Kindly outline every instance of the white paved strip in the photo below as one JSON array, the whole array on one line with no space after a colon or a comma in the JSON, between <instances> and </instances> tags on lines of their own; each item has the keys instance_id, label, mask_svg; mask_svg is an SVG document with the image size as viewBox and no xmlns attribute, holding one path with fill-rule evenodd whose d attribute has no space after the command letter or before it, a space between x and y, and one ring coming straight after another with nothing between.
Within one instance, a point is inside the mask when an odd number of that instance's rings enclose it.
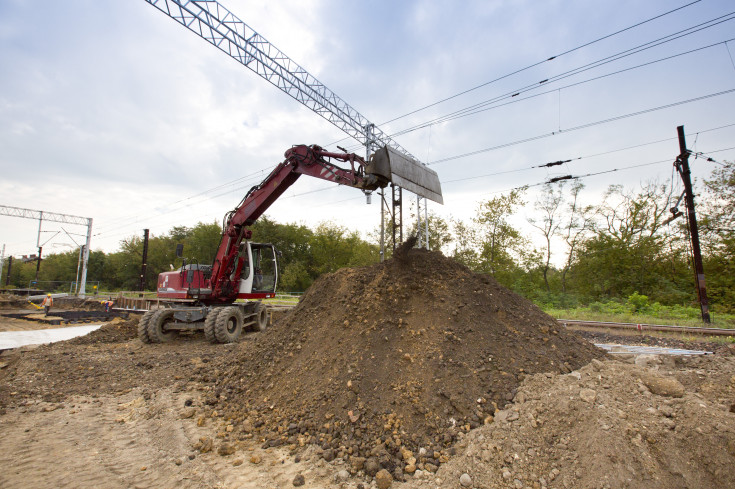
<instances>
[{"instance_id":1,"label":"white paved strip","mask_svg":"<svg viewBox=\"0 0 735 489\"><path fill-rule=\"evenodd\" d=\"M102 323L89 325L49 329L21 331L0 332L0 350L5 349L9 349L27 345L42 344L66 340L76 337L85 335L101 327Z\"/></svg>"},{"instance_id":2,"label":"white paved strip","mask_svg":"<svg viewBox=\"0 0 735 489\"><path fill-rule=\"evenodd\" d=\"M704 355L714 353L709 351L691 350L660 347L631 345L607 344L594 344L598 347L606 350L612 354L648 354L671 355Z\"/></svg>"}]
</instances>

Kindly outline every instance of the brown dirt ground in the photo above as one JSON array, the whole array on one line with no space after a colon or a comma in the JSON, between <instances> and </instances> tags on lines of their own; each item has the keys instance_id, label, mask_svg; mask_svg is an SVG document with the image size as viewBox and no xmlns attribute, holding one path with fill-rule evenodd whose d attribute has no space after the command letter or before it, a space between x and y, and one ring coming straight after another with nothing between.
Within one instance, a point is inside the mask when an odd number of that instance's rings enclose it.
<instances>
[{"instance_id":1,"label":"brown dirt ground","mask_svg":"<svg viewBox=\"0 0 735 489\"><path fill-rule=\"evenodd\" d=\"M343 270L320 279L291 314L263 333L248 334L236 345L211 345L200 335L183 335L169 344L143 345L136 337L136 320L116 320L86 337L53 344L0 353L0 464L13 470L0 471L0 487L283 487L290 487L297 474L305 477L305 487L343 488L374 487L394 478L393 486L459 488L460 480L476 488L604 488L735 487L735 357L729 347L708 358L680 359L649 357L605 359L593 346L563 329L528 302L434 253L412 252L397 260L361 269Z\"/></svg>"}]
</instances>

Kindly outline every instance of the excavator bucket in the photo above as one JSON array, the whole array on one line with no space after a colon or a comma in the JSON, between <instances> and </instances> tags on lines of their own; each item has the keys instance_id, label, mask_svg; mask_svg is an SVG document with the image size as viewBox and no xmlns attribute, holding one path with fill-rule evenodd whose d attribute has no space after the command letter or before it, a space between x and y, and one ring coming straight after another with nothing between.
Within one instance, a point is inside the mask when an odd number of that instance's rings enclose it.
<instances>
[{"instance_id":1,"label":"excavator bucket","mask_svg":"<svg viewBox=\"0 0 735 489\"><path fill-rule=\"evenodd\" d=\"M414 159L402 154L391 147L385 146L372 155L366 167L366 171L414 193L419 196L429 199L443 205L443 199L439 179L436 172Z\"/></svg>"}]
</instances>

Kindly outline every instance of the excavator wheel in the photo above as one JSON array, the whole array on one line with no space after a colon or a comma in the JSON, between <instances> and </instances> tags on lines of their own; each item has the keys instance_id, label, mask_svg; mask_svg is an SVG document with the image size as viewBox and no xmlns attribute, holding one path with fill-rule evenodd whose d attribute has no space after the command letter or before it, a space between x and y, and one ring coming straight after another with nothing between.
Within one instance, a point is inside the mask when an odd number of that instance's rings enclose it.
<instances>
[{"instance_id":1,"label":"excavator wheel","mask_svg":"<svg viewBox=\"0 0 735 489\"><path fill-rule=\"evenodd\" d=\"M243 315L239 308L235 306L228 307L225 307L217 316L214 330L216 341L220 343L234 343L239 337L243 328Z\"/></svg>"},{"instance_id":2,"label":"excavator wheel","mask_svg":"<svg viewBox=\"0 0 735 489\"><path fill-rule=\"evenodd\" d=\"M268 319L267 314L267 310L266 305L259 301L255 308L255 323L254 328L258 331L264 331L267 327Z\"/></svg>"},{"instance_id":3,"label":"excavator wheel","mask_svg":"<svg viewBox=\"0 0 735 489\"><path fill-rule=\"evenodd\" d=\"M208 313L204 323L204 331L205 337L208 341L212 343L216 343L217 339L215 335L215 326L218 315L223 311L223 308L212 308Z\"/></svg>"},{"instance_id":4,"label":"excavator wheel","mask_svg":"<svg viewBox=\"0 0 735 489\"><path fill-rule=\"evenodd\" d=\"M175 311L169 309L157 310L152 317L148 320L146 331L150 342L155 343L163 343L171 341L176 335L176 331L165 331L165 324L172 319Z\"/></svg>"},{"instance_id":5,"label":"excavator wheel","mask_svg":"<svg viewBox=\"0 0 735 489\"><path fill-rule=\"evenodd\" d=\"M156 311L154 310L149 310L143 315L139 321L137 332L138 334L138 338L144 343L151 343L150 339L147 332L147 326L149 321Z\"/></svg>"}]
</instances>

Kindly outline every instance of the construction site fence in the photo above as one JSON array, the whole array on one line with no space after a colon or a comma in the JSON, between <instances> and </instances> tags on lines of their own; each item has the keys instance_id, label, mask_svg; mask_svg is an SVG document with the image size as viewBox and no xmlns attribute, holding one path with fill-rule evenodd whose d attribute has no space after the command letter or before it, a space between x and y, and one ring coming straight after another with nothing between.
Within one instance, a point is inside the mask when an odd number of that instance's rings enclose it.
<instances>
[{"instance_id":1,"label":"construction site fence","mask_svg":"<svg viewBox=\"0 0 735 489\"><path fill-rule=\"evenodd\" d=\"M82 292L79 288L79 283L73 280L32 280L28 282L28 289L36 289L42 292L57 293L63 293L71 295L81 295ZM87 296L98 295L100 294L99 290L100 282L88 281L83 294Z\"/></svg>"}]
</instances>

